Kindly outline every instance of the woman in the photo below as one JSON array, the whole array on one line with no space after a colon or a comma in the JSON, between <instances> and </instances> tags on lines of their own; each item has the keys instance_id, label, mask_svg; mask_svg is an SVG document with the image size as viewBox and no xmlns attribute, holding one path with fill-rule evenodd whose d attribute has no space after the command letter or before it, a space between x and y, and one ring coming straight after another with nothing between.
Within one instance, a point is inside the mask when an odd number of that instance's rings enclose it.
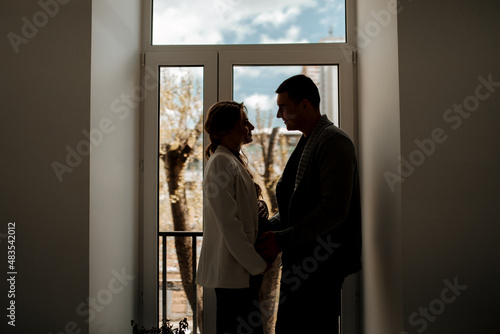
<instances>
[{"instance_id":1,"label":"woman","mask_svg":"<svg viewBox=\"0 0 500 334\"><path fill-rule=\"evenodd\" d=\"M262 321L258 299L261 275L267 268L267 263L254 249L258 231L259 210L258 197L261 190L255 183L240 152L241 146L252 141L251 132L254 128L247 118L246 109L243 104L231 101L223 101L215 104L210 108L205 125L205 130L209 135L210 143L205 152L208 161L205 167L203 188L204 194L204 235L196 283L205 287L215 288L217 303L217 334L247 332L252 329L254 333L262 333Z\"/></svg>"}]
</instances>

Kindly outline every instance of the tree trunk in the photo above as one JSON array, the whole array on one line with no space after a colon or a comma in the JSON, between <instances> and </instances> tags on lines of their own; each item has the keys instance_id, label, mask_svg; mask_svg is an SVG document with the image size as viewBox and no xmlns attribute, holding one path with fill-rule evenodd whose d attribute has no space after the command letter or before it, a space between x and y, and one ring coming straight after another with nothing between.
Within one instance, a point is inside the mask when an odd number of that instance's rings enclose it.
<instances>
[{"instance_id":1,"label":"tree trunk","mask_svg":"<svg viewBox=\"0 0 500 334\"><path fill-rule=\"evenodd\" d=\"M185 191L182 180L182 173L184 169L187 158L192 149L187 146L181 149L167 150L166 154L161 156L165 166L170 197L171 208L174 228L175 231L188 231L189 229L186 217L188 216ZM195 292L193 286L193 259L191 237L175 237L175 245L183 287L189 302L193 309L195 304L197 311L197 322L198 328L202 328L203 321L202 312L203 309L201 288L197 287L196 296L195 301Z\"/></svg>"},{"instance_id":2,"label":"tree trunk","mask_svg":"<svg viewBox=\"0 0 500 334\"><path fill-rule=\"evenodd\" d=\"M260 292L260 301L262 313L264 332L266 334L274 334L279 298L281 270L280 266L281 260L281 255L279 255L273 264L272 268L265 273ZM275 189L275 181L273 180L274 148L278 134L279 128L275 127L272 131L266 146L262 145L263 149L264 168L264 173L263 177L267 193L271 203L270 216L274 215L278 210Z\"/></svg>"},{"instance_id":3,"label":"tree trunk","mask_svg":"<svg viewBox=\"0 0 500 334\"><path fill-rule=\"evenodd\" d=\"M279 300L280 289L281 267L280 268L281 260L281 253L276 259L271 268L264 275L264 276L260 292L260 301L263 323L264 334L274 334Z\"/></svg>"},{"instance_id":4,"label":"tree trunk","mask_svg":"<svg viewBox=\"0 0 500 334\"><path fill-rule=\"evenodd\" d=\"M277 202L275 191L275 187L276 183L272 178L272 169L274 165L274 148L278 134L279 128L275 126L272 130L267 147L267 151L264 155L264 166L265 166L263 178L266 186L266 190L269 197L271 206L271 210L270 210L273 214L278 211ZM265 151L263 148L263 152Z\"/></svg>"}]
</instances>

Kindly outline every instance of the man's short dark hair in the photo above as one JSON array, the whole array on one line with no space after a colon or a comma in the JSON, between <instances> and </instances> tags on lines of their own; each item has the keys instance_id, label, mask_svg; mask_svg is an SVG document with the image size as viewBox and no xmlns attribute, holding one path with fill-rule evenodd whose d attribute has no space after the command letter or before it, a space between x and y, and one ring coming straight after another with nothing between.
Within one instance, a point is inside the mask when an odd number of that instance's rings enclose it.
<instances>
[{"instance_id":1,"label":"man's short dark hair","mask_svg":"<svg viewBox=\"0 0 500 334\"><path fill-rule=\"evenodd\" d=\"M320 97L319 93L318 88L311 78L305 75L302 74L291 77L282 82L275 92L279 94L287 92L291 100L296 104L300 103L303 99L307 99L314 107L318 108L320 103Z\"/></svg>"}]
</instances>

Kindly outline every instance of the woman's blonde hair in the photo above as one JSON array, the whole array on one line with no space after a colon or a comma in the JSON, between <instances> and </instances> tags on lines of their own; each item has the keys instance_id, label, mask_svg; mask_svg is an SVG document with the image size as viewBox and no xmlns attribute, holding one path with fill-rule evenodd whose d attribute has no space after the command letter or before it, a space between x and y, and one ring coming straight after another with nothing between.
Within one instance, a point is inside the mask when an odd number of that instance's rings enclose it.
<instances>
[{"instance_id":1,"label":"woman's blonde hair","mask_svg":"<svg viewBox=\"0 0 500 334\"><path fill-rule=\"evenodd\" d=\"M207 118L204 125L204 128L208 135L210 142L205 151L205 155L208 160L220 144L223 137L229 133L233 129L235 125L241 123L243 115L248 111L244 104L233 101L221 101L212 105L208 111ZM242 152L238 152L238 158L253 180L253 176L248 167L248 159ZM262 198L262 192L260 186L254 182L257 192L258 198Z\"/></svg>"},{"instance_id":2,"label":"woman's blonde hair","mask_svg":"<svg viewBox=\"0 0 500 334\"><path fill-rule=\"evenodd\" d=\"M209 136L210 142L205 151L205 155L207 159L214 153L220 143L222 138L226 135L233 129L235 125L241 122L242 114L246 111L246 107L241 103L233 101L222 101L214 104L210 107L204 126L205 130Z\"/></svg>"}]
</instances>

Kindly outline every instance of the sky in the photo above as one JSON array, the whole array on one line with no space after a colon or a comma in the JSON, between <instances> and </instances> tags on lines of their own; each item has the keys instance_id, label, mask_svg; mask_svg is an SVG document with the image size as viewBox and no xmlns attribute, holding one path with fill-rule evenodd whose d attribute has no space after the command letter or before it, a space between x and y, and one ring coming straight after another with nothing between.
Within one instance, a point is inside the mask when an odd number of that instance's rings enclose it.
<instances>
[{"instance_id":1,"label":"sky","mask_svg":"<svg viewBox=\"0 0 500 334\"><path fill-rule=\"evenodd\" d=\"M345 36L345 0L188 0L154 0L153 17L153 44L253 44L286 43L317 43L323 38L332 34L336 36Z\"/></svg>"},{"instance_id":2,"label":"sky","mask_svg":"<svg viewBox=\"0 0 500 334\"><path fill-rule=\"evenodd\" d=\"M276 118L277 108L276 100L277 96L275 91L280 84L288 77L301 73L303 67L299 66L238 66L233 68L233 99L239 102L243 102L247 107L249 115L249 119L255 123L255 111L258 106L263 113L270 113L275 119L273 126L283 126L282 121Z\"/></svg>"},{"instance_id":3,"label":"sky","mask_svg":"<svg viewBox=\"0 0 500 334\"><path fill-rule=\"evenodd\" d=\"M345 0L181 0L153 0L153 44L181 45L186 44L249 44L292 43L318 43L322 39L329 36L345 36ZM263 112L269 112L274 116L277 110L275 90L283 80L302 71L302 66L247 66L243 67L234 67L233 76L234 89L233 100L240 102L244 102L248 108L250 120L255 122L255 109L258 105ZM283 126L282 122L276 118L273 126Z\"/></svg>"}]
</instances>

